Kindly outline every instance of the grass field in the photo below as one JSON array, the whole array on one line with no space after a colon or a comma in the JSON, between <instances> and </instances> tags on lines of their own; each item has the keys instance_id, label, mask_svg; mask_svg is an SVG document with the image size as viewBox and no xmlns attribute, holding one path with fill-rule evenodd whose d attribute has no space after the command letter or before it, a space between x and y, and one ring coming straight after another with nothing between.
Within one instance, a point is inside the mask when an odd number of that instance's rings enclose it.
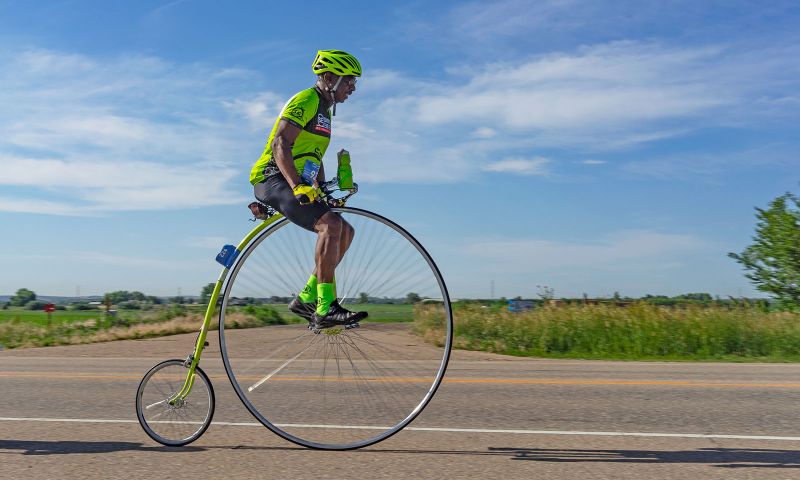
<instances>
[{"instance_id":1,"label":"grass field","mask_svg":"<svg viewBox=\"0 0 800 480\"><path fill-rule=\"evenodd\" d=\"M119 310L114 317L101 310L78 311L58 310L52 313L49 326L47 313L16 308L0 311L0 346L7 348L72 344L127 339L143 338L199 331L206 307L202 305L164 305L148 310ZM234 307L230 309L226 318L226 328L248 328L274 324L304 323L304 320L288 311L286 303L250 307ZM413 320L413 305L356 304L349 307L353 309L365 310L370 313L369 322L409 322ZM217 314L212 319L212 330L217 328Z\"/></svg>"},{"instance_id":2,"label":"grass field","mask_svg":"<svg viewBox=\"0 0 800 480\"><path fill-rule=\"evenodd\" d=\"M46 326L48 322L48 314L42 311L33 311L29 310L12 308L8 310L0 310L0 323L7 322L23 322L33 325ZM80 322L92 319L98 320L103 319L105 315L103 311L98 310L82 311L59 310L51 313L51 322L53 325ZM128 314L128 312L123 312L122 315Z\"/></svg>"},{"instance_id":3,"label":"grass field","mask_svg":"<svg viewBox=\"0 0 800 480\"><path fill-rule=\"evenodd\" d=\"M521 313L475 306L458 307L454 309L454 345L458 348L487 351L511 355L559 358L647 360L793 361L800 361L800 314L785 312L768 312L752 307L736 307L732 308L695 306L675 308L655 306L642 302L625 307L598 305L574 305L539 308ZM423 335L431 328L426 322L426 315L422 313L416 321L415 330Z\"/></svg>"},{"instance_id":4,"label":"grass field","mask_svg":"<svg viewBox=\"0 0 800 480\"><path fill-rule=\"evenodd\" d=\"M454 348L487 351L511 355L562 358L647 360L796 361L800 361L800 313L767 312L751 307L663 307L642 303L625 307L602 305L573 305L539 308L521 313L511 313L501 308L482 308L476 305L454 304ZM7 348L68 344L159 336L199 331L205 309L202 305L165 305L146 311L122 310L114 317L106 317L103 311L55 311L47 327L47 313L18 309L0 310L0 343ZM350 304L348 308L369 311L369 322L415 322L414 331L423 337L440 338L441 315L430 314L441 310L423 305L391 304ZM305 321L289 312L285 304L230 308L225 328L247 328L273 324L300 323ZM215 315L211 329L217 328Z\"/></svg>"}]
</instances>

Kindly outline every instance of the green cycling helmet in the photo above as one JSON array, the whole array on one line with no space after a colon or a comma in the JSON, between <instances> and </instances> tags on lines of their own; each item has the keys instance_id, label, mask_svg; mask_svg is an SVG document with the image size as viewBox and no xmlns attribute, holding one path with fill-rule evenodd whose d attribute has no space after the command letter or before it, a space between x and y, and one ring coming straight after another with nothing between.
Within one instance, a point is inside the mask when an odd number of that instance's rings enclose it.
<instances>
[{"instance_id":1,"label":"green cycling helmet","mask_svg":"<svg viewBox=\"0 0 800 480\"><path fill-rule=\"evenodd\" d=\"M340 76L346 76L350 75L360 77L362 73L362 68L360 62L353 56L341 50L319 50L312 65L312 71L318 75L328 71Z\"/></svg>"}]
</instances>

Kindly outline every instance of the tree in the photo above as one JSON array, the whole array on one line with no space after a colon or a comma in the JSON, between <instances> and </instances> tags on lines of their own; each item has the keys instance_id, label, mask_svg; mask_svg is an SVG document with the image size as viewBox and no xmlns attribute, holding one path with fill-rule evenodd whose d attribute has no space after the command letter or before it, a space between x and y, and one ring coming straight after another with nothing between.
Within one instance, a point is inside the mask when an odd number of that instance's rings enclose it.
<instances>
[{"instance_id":1,"label":"tree","mask_svg":"<svg viewBox=\"0 0 800 480\"><path fill-rule=\"evenodd\" d=\"M407 294L406 298L406 302L409 303L417 303L421 301L422 300L420 296L416 293L411 292Z\"/></svg>"},{"instance_id":2,"label":"tree","mask_svg":"<svg viewBox=\"0 0 800 480\"><path fill-rule=\"evenodd\" d=\"M542 300L546 301L554 299L555 292L554 288L544 285L546 286L537 285L536 287L538 291L538 295Z\"/></svg>"},{"instance_id":3,"label":"tree","mask_svg":"<svg viewBox=\"0 0 800 480\"><path fill-rule=\"evenodd\" d=\"M362 292L359 294L359 298L358 303L361 304L365 304L369 302L369 298L367 293L366 292Z\"/></svg>"},{"instance_id":4,"label":"tree","mask_svg":"<svg viewBox=\"0 0 800 480\"><path fill-rule=\"evenodd\" d=\"M203 287L200 294L200 304L204 304L208 303L215 287L215 283L209 283Z\"/></svg>"},{"instance_id":5,"label":"tree","mask_svg":"<svg viewBox=\"0 0 800 480\"><path fill-rule=\"evenodd\" d=\"M800 198L788 192L770 202L766 210L755 207L757 221L752 244L739 254L730 252L728 256L741 263L748 272L744 275L755 285L757 290L770 294L785 307L792 309L800 307Z\"/></svg>"},{"instance_id":6,"label":"tree","mask_svg":"<svg viewBox=\"0 0 800 480\"><path fill-rule=\"evenodd\" d=\"M17 306L21 307L27 304L32 301L35 301L37 297L34 292L26 288L21 288L17 290L17 291L15 296L11 297L9 304L11 306Z\"/></svg>"}]
</instances>

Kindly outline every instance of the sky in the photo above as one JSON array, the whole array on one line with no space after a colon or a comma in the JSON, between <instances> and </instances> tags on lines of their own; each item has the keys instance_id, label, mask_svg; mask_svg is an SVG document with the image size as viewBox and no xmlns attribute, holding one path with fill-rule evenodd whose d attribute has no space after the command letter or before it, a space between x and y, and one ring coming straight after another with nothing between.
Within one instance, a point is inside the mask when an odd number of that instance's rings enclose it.
<instances>
[{"instance_id":1,"label":"sky","mask_svg":"<svg viewBox=\"0 0 800 480\"><path fill-rule=\"evenodd\" d=\"M96 295L115 290L137 290L153 296L195 295L220 272L213 258L224 243L237 243L252 227L246 205L253 199L248 175L284 102L316 80L309 67L317 49L343 49L358 57L365 71L353 96L337 108L326 165L335 172L335 151L349 149L359 193L349 203L390 217L414 234L438 262L453 298L535 296L551 287L556 297L705 293L722 296L759 296L729 252L741 252L752 240L756 210L784 192L800 192L800 3L789 1L488 1L318 2L180 0L176 1L0 1L0 295L25 287L41 295Z\"/></svg>"}]
</instances>

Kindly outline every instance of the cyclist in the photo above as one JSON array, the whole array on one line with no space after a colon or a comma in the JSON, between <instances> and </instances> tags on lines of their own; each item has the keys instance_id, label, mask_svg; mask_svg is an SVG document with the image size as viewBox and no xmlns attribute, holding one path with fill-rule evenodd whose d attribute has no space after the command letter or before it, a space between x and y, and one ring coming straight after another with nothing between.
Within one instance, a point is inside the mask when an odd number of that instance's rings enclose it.
<instances>
[{"instance_id":1,"label":"cyclist","mask_svg":"<svg viewBox=\"0 0 800 480\"><path fill-rule=\"evenodd\" d=\"M315 267L305 287L289 304L290 310L306 319L316 328L326 328L336 325L350 325L366 317L367 312L352 312L341 306L336 299L334 270L346 252L353 238L354 230L339 214L332 212L326 203L318 199L318 186L326 180L322 158L330 142L331 130L331 118L335 113L336 104L346 101L356 88L356 79L362 75L361 65L354 56L339 50L319 50L312 64L312 71L318 76L315 85L296 94L286 103L274 124L262 154L251 170L250 181L254 186L254 194L259 201L272 207L292 222L318 235L315 253ZM349 153L343 150L338 153L338 173L340 188L352 188L352 173L349 163Z\"/></svg>"}]
</instances>

